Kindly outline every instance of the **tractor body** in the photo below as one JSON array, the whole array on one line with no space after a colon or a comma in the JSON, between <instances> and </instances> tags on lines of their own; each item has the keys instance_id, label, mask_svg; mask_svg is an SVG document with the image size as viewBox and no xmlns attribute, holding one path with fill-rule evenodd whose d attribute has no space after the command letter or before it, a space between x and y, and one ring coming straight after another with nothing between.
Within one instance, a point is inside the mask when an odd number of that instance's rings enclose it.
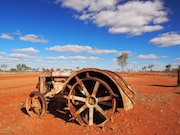
<instances>
[{"instance_id":1,"label":"tractor body","mask_svg":"<svg viewBox=\"0 0 180 135\"><path fill-rule=\"evenodd\" d=\"M41 117L45 114L48 108L52 108L52 103L56 105L56 109L60 109L61 111L68 112L70 116L69 120L73 120L77 121L81 125L86 125L90 126L97 125L101 127L108 121L112 119L112 117L115 112L116 108L123 108L127 111L133 108L134 103L133 102L134 92L132 89L119 74L111 71L98 69L94 68L87 68L77 71L65 71L45 72L39 77L39 81L37 87L39 92L34 92L30 93L25 102L26 108L27 113L31 116L37 115Z\"/></svg>"}]
</instances>

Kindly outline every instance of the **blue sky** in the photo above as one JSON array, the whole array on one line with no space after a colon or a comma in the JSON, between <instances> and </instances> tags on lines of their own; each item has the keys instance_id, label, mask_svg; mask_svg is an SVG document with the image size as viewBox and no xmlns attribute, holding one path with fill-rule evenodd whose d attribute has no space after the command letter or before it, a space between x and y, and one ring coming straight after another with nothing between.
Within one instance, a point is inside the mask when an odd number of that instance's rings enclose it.
<instances>
[{"instance_id":1,"label":"blue sky","mask_svg":"<svg viewBox=\"0 0 180 135\"><path fill-rule=\"evenodd\" d=\"M110 0L0 0L0 65L4 64L8 65L8 69L15 67L18 64L24 63L33 68L45 68L76 69L76 67L84 68L91 67L113 70L120 68L116 61L116 57L120 55L123 51L129 53L129 62L125 69L126 70L130 70L137 71L141 70L143 66L154 65L153 70L164 70L167 64L171 64L172 68L176 68L180 63L180 15L180 1L176 0L148 0L144 1Z\"/></svg>"}]
</instances>

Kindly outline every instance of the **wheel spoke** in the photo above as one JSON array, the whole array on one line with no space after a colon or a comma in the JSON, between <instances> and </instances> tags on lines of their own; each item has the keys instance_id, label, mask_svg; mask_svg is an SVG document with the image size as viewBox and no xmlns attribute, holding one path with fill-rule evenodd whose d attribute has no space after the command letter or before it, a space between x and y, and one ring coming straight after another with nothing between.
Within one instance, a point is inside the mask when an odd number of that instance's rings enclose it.
<instances>
[{"instance_id":1,"label":"wheel spoke","mask_svg":"<svg viewBox=\"0 0 180 135\"><path fill-rule=\"evenodd\" d=\"M85 102L87 100L85 98L77 96L71 95L70 94L70 99L73 100L82 101L80 102Z\"/></svg>"},{"instance_id":2,"label":"wheel spoke","mask_svg":"<svg viewBox=\"0 0 180 135\"><path fill-rule=\"evenodd\" d=\"M82 107L77 110L74 114L75 117L86 109L87 107L88 106L84 105Z\"/></svg>"},{"instance_id":3,"label":"wheel spoke","mask_svg":"<svg viewBox=\"0 0 180 135\"><path fill-rule=\"evenodd\" d=\"M89 126L92 126L93 124L93 118L94 112L94 108L89 108Z\"/></svg>"},{"instance_id":4,"label":"wheel spoke","mask_svg":"<svg viewBox=\"0 0 180 135\"><path fill-rule=\"evenodd\" d=\"M34 112L39 115L40 115L40 109L38 108L34 108Z\"/></svg>"},{"instance_id":5,"label":"wheel spoke","mask_svg":"<svg viewBox=\"0 0 180 135\"><path fill-rule=\"evenodd\" d=\"M68 84L67 86L71 91L72 86Z\"/></svg>"},{"instance_id":6,"label":"wheel spoke","mask_svg":"<svg viewBox=\"0 0 180 135\"><path fill-rule=\"evenodd\" d=\"M96 96L96 94L100 84L100 82L96 81L93 91L92 96Z\"/></svg>"},{"instance_id":7,"label":"wheel spoke","mask_svg":"<svg viewBox=\"0 0 180 135\"><path fill-rule=\"evenodd\" d=\"M106 114L104 110L98 105L95 107L97 111L99 111L107 120L106 115Z\"/></svg>"},{"instance_id":8,"label":"wheel spoke","mask_svg":"<svg viewBox=\"0 0 180 135\"><path fill-rule=\"evenodd\" d=\"M98 102L100 102L109 101L111 98L111 96L103 96L105 97L100 97L98 98Z\"/></svg>"},{"instance_id":9,"label":"wheel spoke","mask_svg":"<svg viewBox=\"0 0 180 135\"><path fill-rule=\"evenodd\" d=\"M86 96L90 95L89 94L89 93L86 88L82 81L76 76L75 78L77 82L78 82L82 89L85 93Z\"/></svg>"},{"instance_id":10,"label":"wheel spoke","mask_svg":"<svg viewBox=\"0 0 180 135\"><path fill-rule=\"evenodd\" d=\"M86 91L83 91L80 85L77 85L76 87L79 91L80 92L84 95L86 95L85 92Z\"/></svg>"},{"instance_id":11,"label":"wheel spoke","mask_svg":"<svg viewBox=\"0 0 180 135\"><path fill-rule=\"evenodd\" d=\"M32 97L31 104L32 109L33 108L37 108L38 106L37 99L34 97Z\"/></svg>"}]
</instances>

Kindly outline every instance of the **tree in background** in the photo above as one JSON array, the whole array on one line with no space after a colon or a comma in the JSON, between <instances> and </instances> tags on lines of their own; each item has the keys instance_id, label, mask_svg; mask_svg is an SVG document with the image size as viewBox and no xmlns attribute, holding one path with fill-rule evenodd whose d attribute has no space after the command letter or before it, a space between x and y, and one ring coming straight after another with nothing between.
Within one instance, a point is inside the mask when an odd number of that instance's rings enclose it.
<instances>
[{"instance_id":1,"label":"tree in background","mask_svg":"<svg viewBox=\"0 0 180 135\"><path fill-rule=\"evenodd\" d=\"M12 68L11 67L10 72L16 72L18 70L14 68Z\"/></svg>"},{"instance_id":2,"label":"tree in background","mask_svg":"<svg viewBox=\"0 0 180 135\"><path fill-rule=\"evenodd\" d=\"M121 54L121 55L116 58L117 59L118 65L120 65L122 69L122 73L124 70L124 65L125 67L128 63L129 54L124 52L124 53Z\"/></svg>"},{"instance_id":3,"label":"tree in background","mask_svg":"<svg viewBox=\"0 0 180 135\"><path fill-rule=\"evenodd\" d=\"M152 71L152 69L154 66L155 65L150 65L147 67L151 70L149 71Z\"/></svg>"},{"instance_id":4,"label":"tree in background","mask_svg":"<svg viewBox=\"0 0 180 135\"><path fill-rule=\"evenodd\" d=\"M77 70L81 69L77 66L76 69Z\"/></svg>"},{"instance_id":5,"label":"tree in background","mask_svg":"<svg viewBox=\"0 0 180 135\"><path fill-rule=\"evenodd\" d=\"M27 71L31 70L31 68L27 66L25 65L27 64L19 64L15 66L17 67L16 71L20 72Z\"/></svg>"},{"instance_id":6,"label":"tree in background","mask_svg":"<svg viewBox=\"0 0 180 135\"><path fill-rule=\"evenodd\" d=\"M146 73L147 66L143 66L145 67L142 67L142 71L145 71Z\"/></svg>"},{"instance_id":7,"label":"tree in background","mask_svg":"<svg viewBox=\"0 0 180 135\"><path fill-rule=\"evenodd\" d=\"M39 68L31 68L31 71L35 72L39 72Z\"/></svg>"},{"instance_id":8,"label":"tree in background","mask_svg":"<svg viewBox=\"0 0 180 135\"><path fill-rule=\"evenodd\" d=\"M167 65L166 66L166 71L170 71L171 67L171 65L169 64Z\"/></svg>"},{"instance_id":9,"label":"tree in background","mask_svg":"<svg viewBox=\"0 0 180 135\"><path fill-rule=\"evenodd\" d=\"M1 67L4 72L8 66L9 65L3 64L2 63Z\"/></svg>"},{"instance_id":10,"label":"tree in background","mask_svg":"<svg viewBox=\"0 0 180 135\"><path fill-rule=\"evenodd\" d=\"M57 68L56 71L61 71L61 69L59 68Z\"/></svg>"},{"instance_id":11,"label":"tree in background","mask_svg":"<svg viewBox=\"0 0 180 135\"><path fill-rule=\"evenodd\" d=\"M51 68L50 71L53 72L54 70L54 68Z\"/></svg>"}]
</instances>

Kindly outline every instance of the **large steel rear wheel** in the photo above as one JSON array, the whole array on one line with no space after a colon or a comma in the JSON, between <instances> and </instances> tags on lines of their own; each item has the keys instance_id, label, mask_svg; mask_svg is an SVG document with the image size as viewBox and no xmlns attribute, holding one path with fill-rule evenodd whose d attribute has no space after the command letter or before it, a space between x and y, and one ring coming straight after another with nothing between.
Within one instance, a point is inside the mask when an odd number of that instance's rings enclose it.
<instances>
[{"instance_id":1,"label":"large steel rear wheel","mask_svg":"<svg viewBox=\"0 0 180 135\"><path fill-rule=\"evenodd\" d=\"M68 84L67 86L70 90L69 94L68 95L68 107L73 118L74 118L78 121L80 125L85 125L93 126L93 124L95 124L101 127L108 121L112 119L112 116L115 111L116 107L116 99L112 96L110 91L112 91L109 85L104 81L96 77L90 77L87 72L86 77L82 78L75 76L74 79L75 81L73 85Z\"/></svg>"}]
</instances>

